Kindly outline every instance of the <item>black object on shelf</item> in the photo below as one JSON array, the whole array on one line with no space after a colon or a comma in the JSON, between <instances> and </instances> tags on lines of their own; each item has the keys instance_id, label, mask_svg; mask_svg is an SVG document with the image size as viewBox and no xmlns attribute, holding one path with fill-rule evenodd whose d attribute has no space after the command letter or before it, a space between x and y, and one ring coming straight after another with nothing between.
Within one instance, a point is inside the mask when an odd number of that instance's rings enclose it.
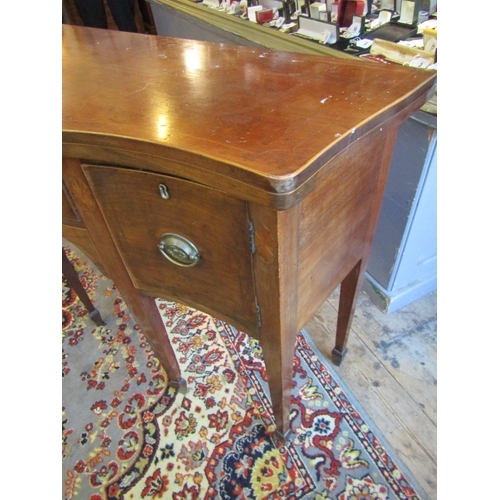
<instances>
[{"instance_id":1,"label":"black object on shelf","mask_svg":"<svg viewBox=\"0 0 500 500\"><path fill-rule=\"evenodd\" d=\"M397 42L408 38L413 36L417 34L418 28L413 26L403 25L396 23L391 22L381 26L372 31L368 32L363 35L363 38L372 40L376 38L392 42Z\"/></svg>"}]
</instances>

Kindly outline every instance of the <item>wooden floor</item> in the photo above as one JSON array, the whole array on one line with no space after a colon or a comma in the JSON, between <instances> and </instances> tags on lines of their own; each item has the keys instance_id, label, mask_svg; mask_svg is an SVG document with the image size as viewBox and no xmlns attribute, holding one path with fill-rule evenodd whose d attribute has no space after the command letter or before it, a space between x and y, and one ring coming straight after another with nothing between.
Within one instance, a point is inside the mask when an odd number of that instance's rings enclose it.
<instances>
[{"instance_id":1,"label":"wooden floor","mask_svg":"<svg viewBox=\"0 0 500 500\"><path fill-rule=\"evenodd\" d=\"M437 440L437 374L436 370L437 334L436 330L437 316L437 294L433 293L389 315L384 314L372 304L363 292L359 299L348 343L348 352L340 367L329 365L351 392L403 464L410 472L428 498L433 500L437 498ZM319 350L329 359L332 348L337 316L338 294L337 289L308 324L306 328Z\"/></svg>"}]
</instances>

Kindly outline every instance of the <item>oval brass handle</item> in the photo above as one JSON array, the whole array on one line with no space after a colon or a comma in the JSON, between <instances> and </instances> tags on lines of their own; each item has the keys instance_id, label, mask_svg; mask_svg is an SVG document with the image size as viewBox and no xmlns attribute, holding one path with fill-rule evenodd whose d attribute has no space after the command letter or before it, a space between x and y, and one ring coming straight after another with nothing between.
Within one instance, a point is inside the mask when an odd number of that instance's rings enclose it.
<instances>
[{"instance_id":1,"label":"oval brass handle","mask_svg":"<svg viewBox=\"0 0 500 500\"><path fill-rule=\"evenodd\" d=\"M200 255L196 246L186 238L177 234L171 233L166 233L161 236L158 247L163 256L176 265L183 267L194 267L199 261Z\"/></svg>"}]
</instances>

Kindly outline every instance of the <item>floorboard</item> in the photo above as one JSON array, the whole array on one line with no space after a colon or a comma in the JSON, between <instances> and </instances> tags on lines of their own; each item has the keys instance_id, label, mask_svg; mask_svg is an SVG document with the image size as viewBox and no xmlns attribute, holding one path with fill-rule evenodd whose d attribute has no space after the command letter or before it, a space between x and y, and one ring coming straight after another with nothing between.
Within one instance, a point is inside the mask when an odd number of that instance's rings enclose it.
<instances>
[{"instance_id":1,"label":"floorboard","mask_svg":"<svg viewBox=\"0 0 500 500\"><path fill-rule=\"evenodd\" d=\"M429 499L437 499L437 452L436 448L437 434L437 383L436 362L437 314L436 310L437 294L433 293L389 315L384 314L374 306L363 292L359 299L348 343L348 352L340 367L330 364L331 368L345 384L370 418ZM306 328L319 350L329 359L333 344L338 306L338 290L336 290L308 324Z\"/></svg>"}]
</instances>

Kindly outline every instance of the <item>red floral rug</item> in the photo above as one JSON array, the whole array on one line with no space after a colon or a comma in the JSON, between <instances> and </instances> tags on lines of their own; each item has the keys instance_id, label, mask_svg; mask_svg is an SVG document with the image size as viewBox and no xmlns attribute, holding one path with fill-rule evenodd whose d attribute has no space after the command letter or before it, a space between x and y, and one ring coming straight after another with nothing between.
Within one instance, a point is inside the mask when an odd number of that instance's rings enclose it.
<instances>
[{"instance_id":1,"label":"red floral rug","mask_svg":"<svg viewBox=\"0 0 500 500\"><path fill-rule=\"evenodd\" d=\"M63 498L93 500L116 499L328 499L419 499L405 475L342 388L315 353L305 331L298 335L295 354L291 418L292 436L286 446L277 446L272 437L273 419L262 353L258 342L228 325L201 312L164 300L157 302L188 386L187 394L182 394L166 386L166 376L112 282L101 275L82 253L68 244L65 249L89 295L96 304L106 324L98 327L90 319L84 307L63 278L62 332L63 418L62 434Z\"/></svg>"}]
</instances>

